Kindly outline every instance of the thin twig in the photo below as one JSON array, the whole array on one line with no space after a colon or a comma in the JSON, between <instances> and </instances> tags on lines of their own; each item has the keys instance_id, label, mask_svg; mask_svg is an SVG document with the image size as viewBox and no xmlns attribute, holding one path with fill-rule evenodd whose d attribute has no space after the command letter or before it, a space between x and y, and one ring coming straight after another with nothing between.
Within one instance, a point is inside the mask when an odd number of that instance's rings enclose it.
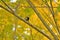
<instances>
[{"instance_id":1,"label":"thin twig","mask_svg":"<svg viewBox=\"0 0 60 40\"><path fill-rule=\"evenodd\" d=\"M12 11L13 13L13 9L7 4L2 0L1 0L5 5L6 7L7 5L8 9Z\"/></svg>"},{"instance_id":2,"label":"thin twig","mask_svg":"<svg viewBox=\"0 0 60 40\"><path fill-rule=\"evenodd\" d=\"M56 24L55 17L54 16L53 6L51 5L51 9L48 3L47 3L47 0L45 0L45 3L47 6L53 17L53 19L55 23ZM57 30L59 34L59 29L58 29L57 25L55 25L55 27ZM52 3L50 2L50 4ZM52 10L51 10L52 7ZM44 1L42 0L44 2ZM52 1L50 0L50 1Z\"/></svg>"},{"instance_id":3,"label":"thin twig","mask_svg":"<svg viewBox=\"0 0 60 40\"><path fill-rule=\"evenodd\" d=\"M0 7L11 13L13 13L8 9L6 8L1 5L0 6Z\"/></svg>"},{"instance_id":4,"label":"thin twig","mask_svg":"<svg viewBox=\"0 0 60 40\"><path fill-rule=\"evenodd\" d=\"M55 34L47 24L44 20L41 15L37 10L34 5L30 0L26 0L34 11L39 18L48 30L54 38L56 40L58 40L58 38Z\"/></svg>"},{"instance_id":5,"label":"thin twig","mask_svg":"<svg viewBox=\"0 0 60 40\"><path fill-rule=\"evenodd\" d=\"M60 34L60 32L56 21L55 18L54 14L55 14L53 9L52 0L50 0L51 10L52 8L52 14L54 21L56 25L56 28L59 34Z\"/></svg>"},{"instance_id":6,"label":"thin twig","mask_svg":"<svg viewBox=\"0 0 60 40\"><path fill-rule=\"evenodd\" d=\"M42 11L44 11L44 13L41 14L44 16L52 26L56 26L54 25L53 21L51 21L52 19L50 19L49 15L47 15L47 13L42 8ZM45 15L44 14L45 13ZM56 31L56 30L54 29ZM46 15L46 16L45 15Z\"/></svg>"},{"instance_id":7,"label":"thin twig","mask_svg":"<svg viewBox=\"0 0 60 40\"><path fill-rule=\"evenodd\" d=\"M16 5L14 9L15 9L15 11L19 8L20 4L20 0L19 0L17 5Z\"/></svg>"},{"instance_id":8,"label":"thin twig","mask_svg":"<svg viewBox=\"0 0 60 40\"><path fill-rule=\"evenodd\" d=\"M12 12L5 8L1 5L0 6L0 7L4 9L15 16L16 17L24 22L36 30L42 34L50 40L52 40L49 36L40 30L41 29L35 28L37 27L33 25L24 19L20 17L16 14L13 12Z\"/></svg>"},{"instance_id":9,"label":"thin twig","mask_svg":"<svg viewBox=\"0 0 60 40\"><path fill-rule=\"evenodd\" d=\"M32 32L33 32L31 27L30 30L32 40L34 40Z\"/></svg>"}]
</instances>

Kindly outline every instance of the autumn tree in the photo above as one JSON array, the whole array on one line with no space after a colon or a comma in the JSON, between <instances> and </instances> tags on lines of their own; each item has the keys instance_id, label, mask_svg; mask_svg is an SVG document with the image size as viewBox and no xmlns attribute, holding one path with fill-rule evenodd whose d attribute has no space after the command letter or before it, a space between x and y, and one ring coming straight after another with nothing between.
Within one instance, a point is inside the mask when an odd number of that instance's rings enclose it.
<instances>
[{"instance_id":1,"label":"autumn tree","mask_svg":"<svg viewBox=\"0 0 60 40\"><path fill-rule=\"evenodd\" d=\"M14 39L19 40L49 40L47 39L52 40L59 40L60 36L60 29L59 31L60 28L60 24L59 26L60 20L59 21L60 13L59 15L60 9L60 2L59 4L60 1L58 0L59 1L53 0L17 0L17 3L16 0L14 2L12 1L9 2L9 0L0 0L1 4L0 2L0 9L1 7L0 13L1 17L0 18L1 22L0 20L1 23L0 24L1 33L0 31L1 38L0 36L1 40L5 39L6 40L16 40Z\"/></svg>"}]
</instances>

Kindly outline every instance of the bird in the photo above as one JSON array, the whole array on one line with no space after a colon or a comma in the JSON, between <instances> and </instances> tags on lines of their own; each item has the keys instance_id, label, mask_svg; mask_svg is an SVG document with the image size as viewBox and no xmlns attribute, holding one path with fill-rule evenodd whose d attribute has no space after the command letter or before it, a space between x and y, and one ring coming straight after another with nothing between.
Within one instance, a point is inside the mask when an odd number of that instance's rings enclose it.
<instances>
[{"instance_id":1,"label":"bird","mask_svg":"<svg viewBox=\"0 0 60 40\"><path fill-rule=\"evenodd\" d=\"M26 19L24 20L29 21L29 17L28 16L24 18Z\"/></svg>"}]
</instances>

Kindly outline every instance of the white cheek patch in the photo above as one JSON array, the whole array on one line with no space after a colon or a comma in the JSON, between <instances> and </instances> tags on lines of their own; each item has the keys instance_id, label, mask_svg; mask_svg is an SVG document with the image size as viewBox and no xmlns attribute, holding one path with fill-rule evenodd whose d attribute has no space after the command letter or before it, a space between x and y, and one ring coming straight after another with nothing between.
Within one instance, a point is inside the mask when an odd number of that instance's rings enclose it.
<instances>
[{"instance_id":1,"label":"white cheek patch","mask_svg":"<svg viewBox=\"0 0 60 40\"><path fill-rule=\"evenodd\" d=\"M18 0L10 0L10 2L14 3Z\"/></svg>"}]
</instances>

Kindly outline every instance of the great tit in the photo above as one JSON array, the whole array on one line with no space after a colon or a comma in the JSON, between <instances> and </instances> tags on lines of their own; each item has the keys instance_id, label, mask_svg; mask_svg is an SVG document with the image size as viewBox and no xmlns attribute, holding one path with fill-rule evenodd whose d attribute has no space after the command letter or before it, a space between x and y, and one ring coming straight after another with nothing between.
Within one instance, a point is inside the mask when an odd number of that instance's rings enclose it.
<instances>
[{"instance_id":1,"label":"great tit","mask_svg":"<svg viewBox=\"0 0 60 40\"><path fill-rule=\"evenodd\" d=\"M28 16L24 19L27 21L29 21L29 17Z\"/></svg>"}]
</instances>

